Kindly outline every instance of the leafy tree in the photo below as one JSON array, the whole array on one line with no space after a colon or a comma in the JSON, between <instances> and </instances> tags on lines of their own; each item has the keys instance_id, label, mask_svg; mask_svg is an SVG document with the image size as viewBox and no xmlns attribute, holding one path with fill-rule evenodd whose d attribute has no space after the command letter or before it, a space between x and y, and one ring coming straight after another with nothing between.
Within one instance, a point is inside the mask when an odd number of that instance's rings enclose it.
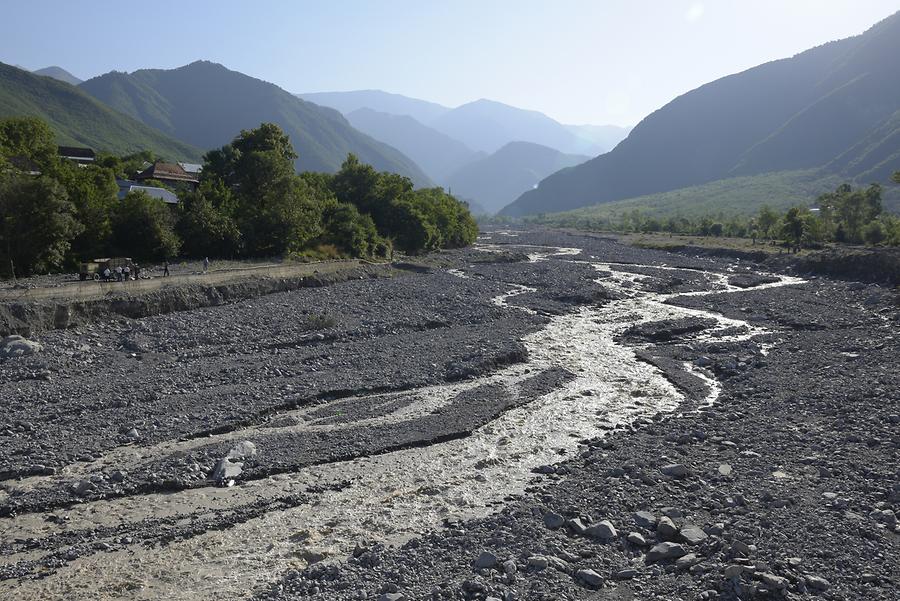
<instances>
[{"instance_id":1,"label":"leafy tree","mask_svg":"<svg viewBox=\"0 0 900 601\"><path fill-rule=\"evenodd\" d=\"M900 171L897 171L893 173L892 177L892 181L895 183L900 184Z\"/></svg>"},{"instance_id":2,"label":"leafy tree","mask_svg":"<svg viewBox=\"0 0 900 601\"><path fill-rule=\"evenodd\" d=\"M437 247L439 239L439 233L434 225L429 220L426 214L415 204L407 200L400 200L391 203L388 213L391 226L391 233L397 247L407 253L412 254Z\"/></svg>"},{"instance_id":3,"label":"leafy tree","mask_svg":"<svg viewBox=\"0 0 900 601\"><path fill-rule=\"evenodd\" d=\"M281 177L265 185L261 195L254 204L244 203L241 207L238 218L238 223L249 253L255 256L269 256L301 252L307 243L321 235L321 211L307 183L298 176L291 175L287 177Z\"/></svg>"},{"instance_id":4,"label":"leafy tree","mask_svg":"<svg viewBox=\"0 0 900 601\"><path fill-rule=\"evenodd\" d=\"M758 232L763 238L768 239L772 237L772 227L778 222L779 218L778 214L773 209L767 205L763 205L760 209L756 220Z\"/></svg>"},{"instance_id":5,"label":"leafy tree","mask_svg":"<svg viewBox=\"0 0 900 601\"><path fill-rule=\"evenodd\" d=\"M67 191L69 200L75 206L75 215L82 227L82 231L72 242L72 253L78 258L91 258L105 254L112 228L111 223L112 215L118 203L118 187L112 170L94 165L80 166L68 161L61 161L55 173L55 178Z\"/></svg>"},{"instance_id":6,"label":"leafy tree","mask_svg":"<svg viewBox=\"0 0 900 601\"><path fill-rule=\"evenodd\" d=\"M842 184L833 192L821 195L818 199L824 219L834 228L836 240L858 243L863 241L863 228L882 213L881 196L881 187L877 184L872 184L868 188L853 190L849 184Z\"/></svg>"},{"instance_id":7,"label":"leafy tree","mask_svg":"<svg viewBox=\"0 0 900 601\"><path fill-rule=\"evenodd\" d=\"M52 129L41 119L34 117L17 117L0 120L0 154L6 158L19 157L34 161L42 172L53 170L58 162L57 147Z\"/></svg>"},{"instance_id":8,"label":"leafy tree","mask_svg":"<svg viewBox=\"0 0 900 601\"><path fill-rule=\"evenodd\" d=\"M203 182L200 191L188 193L183 196L181 206L181 216L178 223L178 232L183 242L183 249L189 256L200 257L231 258L240 254L242 247L241 233L235 220L231 215L233 202L230 191L219 183Z\"/></svg>"},{"instance_id":9,"label":"leafy tree","mask_svg":"<svg viewBox=\"0 0 900 601\"><path fill-rule=\"evenodd\" d=\"M323 233L321 239L323 243L333 244L347 254L354 256L366 257L379 255L384 256L390 245L379 235L373 220L370 216L359 213L355 206L347 203L343 203L333 200L326 203L323 207L322 213Z\"/></svg>"},{"instance_id":10,"label":"leafy tree","mask_svg":"<svg viewBox=\"0 0 900 601\"><path fill-rule=\"evenodd\" d=\"M871 245L877 245L883 242L887 238L888 234L883 224L878 221L873 221L866 225L863 232L863 238L866 244Z\"/></svg>"},{"instance_id":11,"label":"leafy tree","mask_svg":"<svg viewBox=\"0 0 900 601\"><path fill-rule=\"evenodd\" d=\"M14 276L46 271L61 266L70 246L70 242L81 230L81 226L74 217L75 208L68 199L65 189L57 182L46 176L37 178L11 173L0 173L0 273Z\"/></svg>"},{"instance_id":12,"label":"leafy tree","mask_svg":"<svg viewBox=\"0 0 900 601\"><path fill-rule=\"evenodd\" d=\"M799 207L793 207L787 211L784 219L782 229L782 235L794 250L798 250L801 246L804 230L804 223Z\"/></svg>"},{"instance_id":13,"label":"leafy tree","mask_svg":"<svg viewBox=\"0 0 900 601\"><path fill-rule=\"evenodd\" d=\"M178 255L182 243L175 230L175 218L171 209L163 202L139 191L129 193L118 205L113 213L112 224L112 244L117 253L141 260L160 260Z\"/></svg>"}]
</instances>

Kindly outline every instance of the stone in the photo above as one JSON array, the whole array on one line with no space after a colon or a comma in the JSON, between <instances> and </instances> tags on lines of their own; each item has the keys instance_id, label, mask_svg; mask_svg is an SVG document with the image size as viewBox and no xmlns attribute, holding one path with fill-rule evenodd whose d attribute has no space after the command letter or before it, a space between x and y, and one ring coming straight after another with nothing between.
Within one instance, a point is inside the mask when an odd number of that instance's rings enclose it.
<instances>
[{"instance_id":1,"label":"stone","mask_svg":"<svg viewBox=\"0 0 900 601\"><path fill-rule=\"evenodd\" d=\"M807 586L812 589L819 591L824 591L830 588L831 585L829 581L824 578L818 576L812 575L807 575L804 579Z\"/></svg>"},{"instance_id":2,"label":"stone","mask_svg":"<svg viewBox=\"0 0 900 601\"><path fill-rule=\"evenodd\" d=\"M527 558L527 563L528 567L537 571L543 570L547 568L549 564L548 558L544 556L540 555L532 555Z\"/></svg>"},{"instance_id":3,"label":"stone","mask_svg":"<svg viewBox=\"0 0 900 601\"><path fill-rule=\"evenodd\" d=\"M604 540L609 540L617 538L618 534L615 528L611 522L607 520L602 521L585 529L585 534L593 538Z\"/></svg>"},{"instance_id":4,"label":"stone","mask_svg":"<svg viewBox=\"0 0 900 601\"><path fill-rule=\"evenodd\" d=\"M639 511L633 514L634 521L637 526L650 529L655 529L657 522L657 517L652 513L645 511Z\"/></svg>"},{"instance_id":5,"label":"stone","mask_svg":"<svg viewBox=\"0 0 900 601\"><path fill-rule=\"evenodd\" d=\"M132 428L124 435L128 438L133 440L139 438L139 433L137 429L136 428Z\"/></svg>"},{"instance_id":6,"label":"stone","mask_svg":"<svg viewBox=\"0 0 900 601\"><path fill-rule=\"evenodd\" d=\"M558 514L551 511L549 511L544 514L543 519L545 526L550 529L557 529L563 526L566 521L564 517Z\"/></svg>"},{"instance_id":7,"label":"stone","mask_svg":"<svg viewBox=\"0 0 900 601\"><path fill-rule=\"evenodd\" d=\"M631 568L626 568L621 570L620 570L615 574L615 578L621 580L628 579L632 579L638 576L639 572L635 569Z\"/></svg>"},{"instance_id":8,"label":"stone","mask_svg":"<svg viewBox=\"0 0 900 601\"><path fill-rule=\"evenodd\" d=\"M660 471L665 475L677 479L681 479L689 476L691 472L689 468L682 464L669 464L671 465L666 465L660 468Z\"/></svg>"},{"instance_id":9,"label":"stone","mask_svg":"<svg viewBox=\"0 0 900 601\"><path fill-rule=\"evenodd\" d=\"M253 442L247 441L243 441L234 446L227 455L227 458L232 459L243 459L256 456L257 452L256 446Z\"/></svg>"},{"instance_id":10,"label":"stone","mask_svg":"<svg viewBox=\"0 0 900 601\"><path fill-rule=\"evenodd\" d=\"M497 565L498 561L497 557L492 553L488 551L483 551L478 557L473 564L476 569L489 569L493 568Z\"/></svg>"},{"instance_id":11,"label":"stone","mask_svg":"<svg viewBox=\"0 0 900 601\"><path fill-rule=\"evenodd\" d=\"M789 582L787 579L768 572L765 572L758 574L758 578L768 587L778 590L782 590L788 588Z\"/></svg>"},{"instance_id":12,"label":"stone","mask_svg":"<svg viewBox=\"0 0 900 601\"><path fill-rule=\"evenodd\" d=\"M589 569L579 569L575 575L576 579L593 588L598 588L603 585L604 579L596 571Z\"/></svg>"},{"instance_id":13,"label":"stone","mask_svg":"<svg viewBox=\"0 0 900 601\"><path fill-rule=\"evenodd\" d=\"M688 553L681 544L670 542L663 542L657 544L652 547L645 557L645 562L650 563L662 560L680 558Z\"/></svg>"},{"instance_id":14,"label":"stone","mask_svg":"<svg viewBox=\"0 0 900 601\"><path fill-rule=\"evenodd\" d=\"M242 473L243 467L243 463L234 463L227 457L226 457L219 460L214 467L212 473L212 480L220 484L225 484L237 477Z\"/></svg>"},{"instance_id":15,"label":"stone","mask_svg":"<svg viewBox=\"0 0 900 601\"><path fill-rule=\"evenodd\" d=\"M42 351L43 347L39 343L25 339L24 337L16 335L11 335L4 338L0 342L0 358L13 358L33 355Z\"/></svg>"},{"instance_id":16,"label":"stone","mask_svg":"<svg viewBox=\"0 0 900 601\"><path fill-rule=\"evenodd\" d=\"M732 472L732 467L728 464L721 464L718 468L718 472L721 476L726 477L731 476Z\"/></svg>"},{"instance_id":17,"label":"stone","mask_svg":"<svg viewBox=\"0 0 900 601\"><path fill-rule=\"evenodd\" d=\"M560 572L565 573L571 573L572 569L568 562L558 557L554 556L548 556L548 565L553 568Z\"/></svg>"},{"instance_id":18,"label":"stone","mask_svg":"<svg viewBox=\"0 0 900 601\"><path fill-rule=\"evenodd\" d=\"M690 545L698 545L708 538L708 535L699 527L695 525L687 525L680 530L679 535L682 541Z\"/></svg>"},{"instance_id":19,"label":"stone","mask_svg":"<svg viewBox=\"0 0 900 601\"><path fill-rule=\"evenodd\" d=\"M384 593L379 597L379 601L406 601L407 597L403 594L398 592L396 593Z\"/></svg>"},{"instance_id":20,"label":"stone","mask_svg":"<svg viewBox=\"0 0 900 601\"><path fill-rule=\"evenodd\" d=\"M513 575L517 573L517 567L514 560L510 559L502 563L503 572L509 576Z\"/></svg>"},{"instance_id":21,"label":"stone","mask_svg":"<svg viewBox=\"0 0 900 601\"><path fill-rule=\"evenodd\" d=\"M679 530L672 520L668 517L661 517L658 523L656 530L658 538L664 541L669 541L676 540L679 535Z\"/></svg>"},{"instance_id":22,"label":"stone","mask_svg":"<svg viewBox=\"0 0 900 601\"><path fill-rule=\"evenodd\" d=\"M675 563L676 569L681 570L686 570L698 562L698 558L694 553L690 553L677 559Z\"/></svg>"},{"instance_id":23,"label":"stone","mask_svg":"<svg viewBox=\"0 0 900 601\"><path fill-rule=\"evenodd\" d=\"M723 572L724 577L728 579L739 578L742 574L744 570L744 566L735 564L733 564L726 567Z\"/></svg>"},{"instance_id":24,"label":"stone","mask_svg":"<svg viewBox=\"0 0 900 601\"><path fill-rule=\"evenodd\" d=\"M566 524L569 529L576 534L584 534L587 528L584 524L580 518L575 518L567 521Z\"/></svg>"},{"instance_id":25,"label":"stone","mask_svg":"<svg viewBox=\"0 0 900 601\"><path fill-rule=\"evenodd\" d=\"M628 534L628 535L626 540L630 543L639 546L646 546L647 542L643 535L637 532L632 532Z\"/></svg>"}]
</instances>

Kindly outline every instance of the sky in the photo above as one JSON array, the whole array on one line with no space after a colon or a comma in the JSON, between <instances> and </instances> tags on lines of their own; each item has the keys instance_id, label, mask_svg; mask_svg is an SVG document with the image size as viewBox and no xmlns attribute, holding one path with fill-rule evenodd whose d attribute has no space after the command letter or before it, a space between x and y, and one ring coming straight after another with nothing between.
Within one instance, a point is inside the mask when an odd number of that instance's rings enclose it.
<instances>
[{"instance_id":1,"label":"sky","mask_svg":"<svg viewBox=\"0 0 900 601\"><path fill-rule=\"evenodd\" d=\"M9 3L0 22L0 61L33 69L57 64L83 80L112 70L131 71L143 68L173 68L204 58L297 92L379 89L456 106L482 97L545 113L563 123L632 125L673 98L712 80L834 40L858 34L900 9L898 0L268 0L108 1L33 0Z\"/></svg>"}]
</instances>

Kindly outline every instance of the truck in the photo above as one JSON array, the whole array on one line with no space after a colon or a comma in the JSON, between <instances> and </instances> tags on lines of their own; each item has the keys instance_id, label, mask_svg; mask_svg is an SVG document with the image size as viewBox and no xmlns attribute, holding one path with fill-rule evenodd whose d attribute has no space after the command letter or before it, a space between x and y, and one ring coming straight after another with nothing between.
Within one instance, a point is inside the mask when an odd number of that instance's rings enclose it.
<instances>
[{"instance_id":1,"label":"truck","mask_svg":"<svg viewBox=\"0 0 900 601\"><path fill-rule=\"evenodd\" d=\"M90 261L82 262L80 266L79 277L82 282L91 279L97 281L105 279L103 274L108 268L111 274L114 274L117 267L129 267L132 274L135 273L135 267L131 258L121 257L115 258L98 258Z\"/></svg>"}]
</instances>

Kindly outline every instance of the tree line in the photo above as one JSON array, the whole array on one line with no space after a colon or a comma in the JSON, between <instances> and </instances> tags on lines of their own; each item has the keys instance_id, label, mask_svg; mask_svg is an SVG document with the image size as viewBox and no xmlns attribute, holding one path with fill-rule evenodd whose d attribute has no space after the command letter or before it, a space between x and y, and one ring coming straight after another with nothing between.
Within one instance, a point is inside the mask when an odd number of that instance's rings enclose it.
<instances>
[{"instance_id":1,"label":"tree line","mask_svg":"<svg viewBox=\"0 0 900 601\"><path fill-rule=\"evenodd\" d=\"M882 205L882 187L878 184L854 189L850 184L842 184L836 190L818 196L816 209L796 205L781 213L765 204L755 215L744 217L701 216L692 218L679 216L660 218L636 209L614 216L595 218L578 215L551 218L554 224L576 228L625 232L685 234L714 237L731 237L778 242L782 242L791 249L817 248L828 242L875 245L900 246L900 217L886 213ZM548 218L540 216L524 220L539 223ZM900 184L900 170L891 177L894 182Z\"/></svg>"},{"instance_id":2,"label":"tree line","mask_svg":"<svg viewBox=\"0 0 900 601\"><path fill-rule=\"evenodd\" d=\"M171 206L142 192L131 191L120 201L116 177L127 179L157 158L146 152L120 157L99 154L93 164L81 165L58 157L54 134L46 123L36 118L13 118L0 121L0 275L20 275L70 268L87 259L103 256L128 256L146 262L178 257L244 258L277 256L321 258L390 256L395 248L407 253L470 245L477 237L477 226L466 205L439 188L415 190L409 178L376 170L350 154L337 174L308 172L296 174L293 162L297 157L288 137L275 124L265 123L255 129L242 131L231 143L205 154L198 188L177 190L179 205ZM152 181L143 184L164 186Z\"/></svg>"}]
</instances>

